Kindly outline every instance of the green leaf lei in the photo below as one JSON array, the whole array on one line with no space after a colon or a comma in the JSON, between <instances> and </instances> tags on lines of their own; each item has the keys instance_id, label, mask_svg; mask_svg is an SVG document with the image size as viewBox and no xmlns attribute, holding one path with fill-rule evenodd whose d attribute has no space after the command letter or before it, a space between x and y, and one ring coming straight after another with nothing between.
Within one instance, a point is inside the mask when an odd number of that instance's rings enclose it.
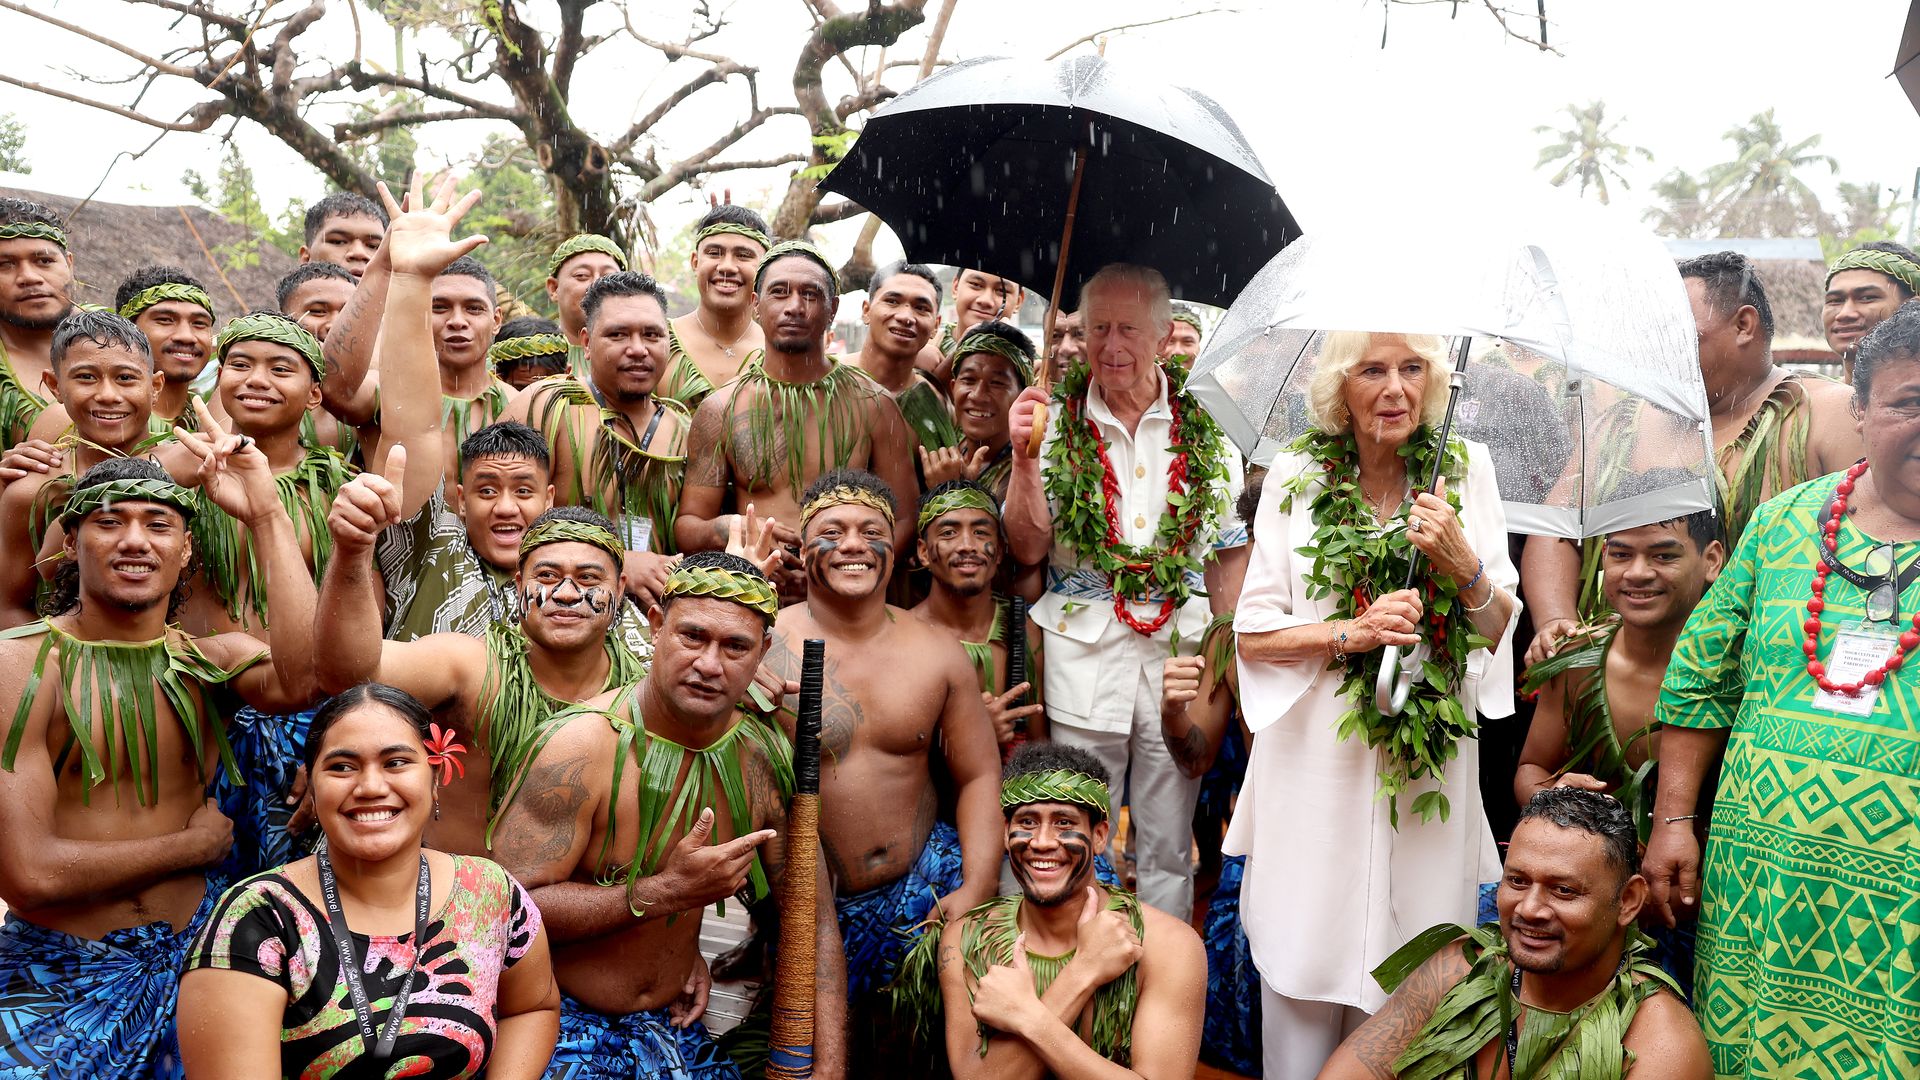
<instances>
[{"instance_id":1,"label":"green leaf lei","mask_svg":"<svg viewBox=\"0 0 1920 1080\"><path fill-rule=\"evenodd\" d=\"M1422 777L1440 778L1447 763L1456 757L1459 739L1472 736L1477 728L1457 699L1469 652L1492 644L1476 632L1457 597L1460 584L1424 565L1428 572L1416 588L1422 593L1431 655L1416 675L1405 706L1398 716L1383 716L1373 705L1373 694L1383 655L1378 649L1347 656L1340 692L1352 705L1337 726L1338 738L1362 737L1368 747L1383 750L1377 794L1389 799L1391 819L1398 828L1398 796ZM1312 498L1313 542L1298 551L1313 561L1304 578L1311 599L1334 598L1334 620L1356 620L1374 599L1404 587L1412 548L1405 535L1405 519L1397 518L1381 528L1366 503L1360 489L1357 447L1353 436L1312 431L1295 441L1288 450L1310 456L1321 468L1308 468L1287 482L1282 510L1292 512L1294 498L1316 482L1322 485ZM1433 473L1436 434L1423 425L1399 451L1410 477L1423 481ZM1447 500L1458 511L1460 485L1467 469L1463 442L1450 438L1446 461ZM1446 797L1436 789L1417 796L1411 806L1423 821L1449 815Z\"/></svg>"},{"instance_id":2,"label":"green leaf lei","mask_svg":"<svg viewBox=\"0 0 1920 1080\"><path fill-rule=\"evenodd\" d=\"M1203 571L1202 559L1190 550L1197 539L1208 538L1227 508L1223 489L1227 471L1223 437L1215 421L1184 391L1184 376L1175 370L1164 371L1173 415L1167 489L1167 510L1160 516L1152 547L1122 542L1118 516L1119 485L1096 424L1085 416L1090 371L1084 363L1070 368L1054 395L1062 411L1057 436L1047 452L1044 490L1055 506L1054 533L1111 582L1116 616L1139 633L1150 634L1163 627L1194 593L1185 576ZM1145 601L1161 596L1161 615L1142 623L1127 610L1127 600Z\"/></svg>"}]
</instances>

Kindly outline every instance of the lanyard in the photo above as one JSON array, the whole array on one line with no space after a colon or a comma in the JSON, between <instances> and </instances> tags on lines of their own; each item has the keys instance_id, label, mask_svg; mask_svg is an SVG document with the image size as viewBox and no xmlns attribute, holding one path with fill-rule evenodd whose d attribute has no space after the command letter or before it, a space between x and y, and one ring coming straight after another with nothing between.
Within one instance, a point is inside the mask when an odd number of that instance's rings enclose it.
<instances>
[{"instance_id":1,"label":"lanyard","mask_svg":"<svg viewBox=\"0 0 1920 1080\"><path fill-rule=\"evenodd\" d=\"M1822 560L1831 571L1838 574L1868 595L1867 616L1870 621L1899 622L1898 598L1920 575L1920 553L1896 574L1895 545L1890 543L1875 545L1887 551L1887 568L1882 574L1863 573L1841 563L1834 552L1821 541L1817 546ZM1824 529L1833 516L1834 503L1829 499L1819 518L1820 535L1824 535Z\"/></svg>"},{"instance_id":2,"label":"lanyard","mask_svg":"<svg viewBox=\"0 0 1920 1080\"><path fill-rule=\"evenodd\" d=\"M394 997L388 1019L375 1042L370 1003L359 957L341 905L332 865L327 850L323 847L316 854L320 882L329 920L340 956L341 971L352 999L364 1047L369 1048L376 1061L385 1061L392 1056L398 1032L405 1014L419 964L430 913L430 873L426 856L421 856L417 890L416 929L413 940L413 962Z\"/></svg>"},{"instance_id":3,"label":"lanyard","mask_svg":"<svg viewBox=\"0 0 1920 1080\"><path fill-rule=\"evenodd\" d=\"M1517 1080L1518 1050L1518 1039L1520 1023L1519 1009L1516 1008L1514 1017L1506 1033L1505 1044L1510 1080ZM1521 970L1516 963L1512 976L1511 990L1514 1001L1518 1006L1521 983Z\"/></svg>"}]
</instances>

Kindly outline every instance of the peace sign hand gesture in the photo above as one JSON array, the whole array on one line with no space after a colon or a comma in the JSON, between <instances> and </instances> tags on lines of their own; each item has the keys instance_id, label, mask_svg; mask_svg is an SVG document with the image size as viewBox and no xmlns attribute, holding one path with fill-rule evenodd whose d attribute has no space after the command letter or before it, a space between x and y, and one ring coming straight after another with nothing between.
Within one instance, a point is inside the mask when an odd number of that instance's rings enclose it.
<instances>
[{"instance_id":1,"label":"peace sign hand gesture","mask_svg":"<svg viewBox=\"0 0 1920 1080\"><path fill-rule=\"evenodd\" d=\"M453 229L482 195L477 189L459 197L455 179L451 171L441 175L431 202L424 198L425 178L415 172L404 206L409 208L393 218L386 233L383 245L394 273L431 278L454 261L488 242L484 235L467 236L457 241L450 239ZM382 183L382 195L392 209L392 200Z\"/></svg>"},{"instance_id":2,"label":"peace sign hand gesture","mask_svg":"<svg viewBox=\"0 0 1920 1080\"><path fill-rule=\"evenodd\" d=\"M209 500L236 520L252 529L285 512L279 499L273 474L267 458L250 437L228 433L200 398L190 398L201 430L192 433L176 426L174 432L177 441L199 460L199 486Z\"/></svg>"}]
</instances>

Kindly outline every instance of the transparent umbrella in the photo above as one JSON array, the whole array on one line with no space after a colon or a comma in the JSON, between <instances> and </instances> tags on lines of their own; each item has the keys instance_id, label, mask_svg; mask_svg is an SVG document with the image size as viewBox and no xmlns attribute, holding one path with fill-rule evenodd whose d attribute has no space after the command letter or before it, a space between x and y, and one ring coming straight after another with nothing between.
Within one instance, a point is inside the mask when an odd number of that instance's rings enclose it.
<instances>
[{"instance_id":1,"label":"transparent umbrella","mask_svg":"<svg viewBox=\"0 0 1920 1080\"><path fill-rule=\"evenodd\" d=\"M1690 514L1714 505L1709 418L1690 306L1674 264L1656 240L1635 224L1598 208L1552 201L1530 207L1510 201L1477 209L1450 204L1419 219L1446 225L1396 228L1371 222L1309 234L1286 248L1251 280L1197 359L1188 386L1253 462L1263 465L1309 427L1305 393L1327 333L1345 329L1449 337L1455 359L1447 421L1457 434L1488 446L1511 529L1577 539ZM1397 649L1388 651L1375 704L1389 714L1397 712L1415 664L1400 672Z\"/></svg>"}]
</instances>

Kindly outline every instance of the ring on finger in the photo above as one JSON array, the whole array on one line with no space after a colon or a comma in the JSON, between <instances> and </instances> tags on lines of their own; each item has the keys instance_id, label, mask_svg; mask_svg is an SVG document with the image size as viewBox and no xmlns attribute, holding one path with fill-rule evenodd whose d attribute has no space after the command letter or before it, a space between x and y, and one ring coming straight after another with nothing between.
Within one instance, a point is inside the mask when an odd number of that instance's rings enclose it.
<instances>
[{"instance_id":1,"label":"ring on finger","mask_svg":"<svg viewBox=\"0 0 1920 1080\"><path fill-rule=\"evenodd\" d=\"M1414 516L1409 519L1408 527L1409 531L1417 532L1421 529L1422 521L1419 517Z\"/></svg>"}]
</instances>

